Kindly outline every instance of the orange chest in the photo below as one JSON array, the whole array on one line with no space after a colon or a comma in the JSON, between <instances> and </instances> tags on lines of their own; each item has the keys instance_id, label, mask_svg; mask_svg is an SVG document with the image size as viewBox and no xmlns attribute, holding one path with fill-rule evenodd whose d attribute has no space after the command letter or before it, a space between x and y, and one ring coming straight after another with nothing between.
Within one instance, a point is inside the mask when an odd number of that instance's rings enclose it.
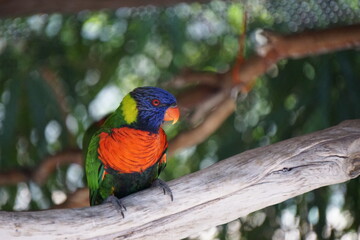
<instances>
[{"instance_id":1,"label":"orange chest","mask_svg":"<svg viewBox=\"0 0 360 240\"><path fill-rule=\"evenodd\" d=\"M142 172L156 163L160 161L167 147L167 143L166 136L163 130L160 127L159 133L155 134L126 127L116 128L109 133L104 132L100 133L99 138L98 157L106 167L109 167L121 173Z\"/></svg>"}]
</instances>

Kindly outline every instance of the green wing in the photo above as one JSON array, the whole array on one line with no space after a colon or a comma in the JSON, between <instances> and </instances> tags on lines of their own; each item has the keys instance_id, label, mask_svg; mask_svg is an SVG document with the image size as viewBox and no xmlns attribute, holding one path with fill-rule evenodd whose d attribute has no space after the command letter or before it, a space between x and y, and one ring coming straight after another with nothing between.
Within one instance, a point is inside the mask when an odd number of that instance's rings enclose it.
<instances>
[{"instance_id":1,"label":"green wing","mask_svg":"<svg viewBox=\"0 0 360 240\"><path fill-rule=\"evenodd\" d=\"M105 117L99 121L91 125L84 135L83 146L83 150L86 155L85 162L85 168L88 186L90 191L90 205L94 205L98 204L102 202L104 196L109 195L111 191L111 183L109 186L110 179L108 179L108 183L103 183L104 179L104 166L98 157L99 137L99 133L110 131L111 128L120 127L126 123L122 115L119 107L114 113Z\"/></svg>"},{"instance_id":2,"label":"green wing","mask_svg":"<svg viewBox=\"0 0 360 240\"><path fill-rule=\"evenodd\" d=\"M89 147L90 142L93 136L97 133L104 123L109 116L106 116L104 117L98 121L95 122L89 126L87 130L86 130L84 134L82 146L83 146L83 151L85 154L85 158Z\"/></svg>"},{"instance_id":3,"label":"green wing","mask_svg":"<svg viewBox=\"0 0 360 240\"><path fill-rule=\"evenodd\" d=\"M99 136L99 132L92 137L88 147L88 149L86 157L85 167L88 186L90 191L90 205L94 205L97 204L97 200L99 193L100 189L100 185L103 179L104 169L104 167L102 163L98 158L98 154Z\"/></svg>"}]
</instances>

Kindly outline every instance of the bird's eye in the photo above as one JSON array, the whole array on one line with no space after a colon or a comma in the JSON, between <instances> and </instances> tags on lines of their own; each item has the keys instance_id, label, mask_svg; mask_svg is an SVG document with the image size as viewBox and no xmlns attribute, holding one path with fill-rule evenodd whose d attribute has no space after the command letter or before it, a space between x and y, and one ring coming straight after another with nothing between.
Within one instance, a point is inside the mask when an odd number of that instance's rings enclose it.
<instances>
[{"instance_id":1,"label":"bird's eye","mask_svg":"<svg viewBox=\"0 0 360 240\"><path fill-rule=\"evenodd\" d=\"M157 99L153 99L152 101L152 105L155 106L159 106L160 105L160 101Z\"/></svg>"}]
</instances>

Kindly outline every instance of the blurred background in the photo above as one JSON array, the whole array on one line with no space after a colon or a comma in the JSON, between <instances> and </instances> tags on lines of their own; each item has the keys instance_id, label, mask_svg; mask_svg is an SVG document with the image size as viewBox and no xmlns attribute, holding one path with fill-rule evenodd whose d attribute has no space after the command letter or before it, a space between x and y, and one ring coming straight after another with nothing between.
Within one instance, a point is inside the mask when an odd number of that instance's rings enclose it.
<instances>
[{"instance_id":1,"label":"blurred background","mask_svg":"<svg viewBox=\"0 0 360 240\"><path fill-rule=\"evenodd\" d=\"M360 23L360 4L358 0L259 0L246 2L226 1L210 1L206 3L180 3L168 7L152 6L95 11L84 10L77 13L58 13L3 17L0 21L0 209L12 211L37 210L58 207L65 203L69 197L86 186L80 151L84 132L91 123L98 120L118 107L123 96L134 88L145 85L158 86L166 89L178 96L182 112L181 122L174 126L165 126L169 139L200 124L204 117L195 109L201 102L194 96L209 95L217 92L223 81L200 88L196 76L200 72L216 76L230 72L239 50L239 35L243 33L244 8L247 12L246 47L245 58L254 55L256 44L254 32L259 28L268 29L281 34L291 34L308 30L316 30ZM168 161L167 167L161 177L166 180L174 179L206 167L216 162L247 150L318 130L335 125L346 119L360 118L360 55L358 49L346 50L293 60L281 60L266 73L257 78L253 89L247 96L238 98L235 112L228 117L214 133L201 143L177 151ZM360 187L358 178L346 183L324 187L259 211L229 223L192 236L191 239L327 239L360 240Z\"/></svg>"}]
</instances>

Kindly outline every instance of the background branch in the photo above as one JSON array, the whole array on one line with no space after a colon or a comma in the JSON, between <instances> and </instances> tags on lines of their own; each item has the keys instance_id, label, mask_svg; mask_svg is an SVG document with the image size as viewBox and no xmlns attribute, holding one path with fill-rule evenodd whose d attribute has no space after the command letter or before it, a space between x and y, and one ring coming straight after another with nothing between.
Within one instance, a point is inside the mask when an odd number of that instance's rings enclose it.
<instances>
[{"instance_id":1,"label":"background branch","mask_svg":"<svg viewBox=\"0 0 360 240\"><path fill-rule=\"evenodd\" d=\"M169 142L168 156L172 156L178 149L183 148L190 147L197 144L202 142L210 135L217 130L222 123L232 114L235 109L235 103L233 99L229 98L221 102L217 108L207 116L205 120L198 126L190 130L181 133Z\"/></svg>"},{"instance_id":2,"label":"background branch","mask_svg":"<svg viewBox=\"0 0 360 240\"><path fill-rule=\"evenodd\" d=\"M261 35L267 39L267 43L257 49L257 50L260 55L256 55L245 61L241 67L239 72L241 81L234 84L247 84L266 72L268 68L282 59L289 58L299 58L327 53L356 47L360 46L360 24L355 25L345 26L322 30L302 32L284 36L267 31L260 32Z\"/></svg>"},{"instance_id":3,"label":"background branch","mask_svg":"<svg viewBox=\"0 0 360 240\"><path fill-rule=\"evenodd\" d=\"M110 0L99 1L95 0L64 0L66 1L56 0L47 1L45 0L29 0L25 1L17 0L2 0L0 3L0 17L11 17L20 16L43 13L53 13L57 12L66 13L74 13L86 10L94 10L111 9L115 9L123 7L142 7L147 4L154 6L169 6L184 2L187 3L197 2L198 3L204 3L209 1L207 0L196 0L198 1L190 0L155 0L147 2L149 3L139 0L124 1Z\"/></svg>"},{"instance_id":4,"label":"background branch","mask_svg":"<svg viewBox=\"0 0 360 240\"><path fill-rule=\"evenodd\" d=\"M6 238L15 237L26 239L52 238L85 239L95 238L108 239L180 239L213 226L228 222L257 210L323 186L343 182L356 177L360 174L360 120L352 120L328 129L263 147L247 151L222 161L202 170L169 182L174 194L173 202L158 189L150 189L134 194L122 199L127 209L124 219L110 203L89 208L77 209L51 210L32 212L0 212L0 234Z\"/></svg>"},{"instance_id":5,"label":"background branch","mask_svg":"<svg viewBox=\"0 0 360 240\"><path fill-rule=\"evenodd\" d=\"M219 85L218 90L212 89L213 94L200 94L201 90L206 87L199 88L195 91L190 92L192 97L197 91L199 94L195 102L204 105L208 102L217 103L212 108L220 108L224 107L222 101L213 101L213 99L219 97L218 91L225 92L224 99L230 98L231 88L236 88L240 90L243 86L252 85L256 78L266 73L269 67L275 64L280 60L286 58L298 58L335 51L352 48L360 46L360 25L353 25L330 29L306 32L283 36L272 32L264 31L261 34L268 40L266 44L260 47L258 51L262 55L255 55L244 62L239 68L239 78L242 82L237 82L233 79L231 70L223 74L213 74L212 80L208 73L204 73L204 77L199 77L199 73L193 73L200 79L206 79L202 82L211 82L211 86L214 87L216 81L223 83L223 86ZM235 109L234 107L232 112L222 112L226 115L220 114L213 114L208 111L202 111L195 119L204 119L205 124L209 117L209 122L215 121L217 127L206 128L210 125L203 124L202 128L197 127L181 134L176 137L172 146L169 146L170 155L180 149L201 143L203 140L208 138L227 118ZM180 107L185 102L184 107L189 108L190 106L186 99L191 99L184 93L180 99L179 103ZM179 77L175 80L184 79L184 77ZM191 74L186 71L186 75ZM190 133L194 130L194 134ZM180 81L185 83L185 80ZM230 85L231 81L234 84Z\"/></svg>"},{"instance_id":6,"label":"background branch","mask_svg":"<svg viewBox=\"0 0 360 240\"><path fill-rule=\"evenodd\" d=\"M52 208L57 209L72 208L76 208L85 207L89 206L89 190L86 186L85 188L80 188L78 189L74 192L68 195L66 200L64 203L57 205L56 205Z\"/></svg>"},{"instance_id":7,"label":"background branch","mask_svg":"<svg viewBox=\"0 0 360 240\"><path fill-rule=\"evenodd\" d=\"M62 83L57 74L49 68L47 67L43 67L39 69L39 71L44 81L49 87L54 94L54 96L56 100L59 105L62 115L63 119L66 119L66 117L69 113L69 105L67 101L66 94L66 92Z\"/></svg>"},{"instance_id":8,"label":"background branch","mask_svg":"<svg viewBox=\"0 0 360 240\"><path fill-rule=\"evenodd\" d=\"M33 169L20 169L5 171L0 172L0 185L11 185L16 184L20 182L30 181L31 180L35 182L40 185L44 184L49 176L54 172L57 167L74 163L82 165L83 163L82 154L81 150L77 149L73 149L71 150L67 150L59 153L55 155L46 157L43 161L37 168Z\"/></svg>"},{"instance_id":9,"label":"background branch","mask_svg":"<svg viewBox=\"0 0 360 240\"><path fill-rule=\"evenodd\" d=\"M173 82L174 86L185 86L190 83L200 83L193 88L188 89L178 97L179 106L187 112L194 110L190 120L194 128L180 134L170 142L169 149L169 155L174 154L178 150L201 143L217 130L220 125L232 114L235 109L235 104L230 96L233 80L231 71L221 74L217 73L185 71L175 78ZM352 25L338 28L307 32L283 36L269 32L262 33L268 40L267 44L257 50L262 54L251 57L242 64L239 70L239 75L242 83L234 83L236 87L253 81L258 77L264 74L268 68L279 60L285 58L297 58L317 54L355 47L360 45L360 25ZM0 172L0 185L5 185L14 184L32 179L41 184L45 181L48 176L56 169L57 164L82 163L80 150L71 150L62 152L48 158L35 170L27 169L6 171Z\"/></svg>"}]
</instances>

